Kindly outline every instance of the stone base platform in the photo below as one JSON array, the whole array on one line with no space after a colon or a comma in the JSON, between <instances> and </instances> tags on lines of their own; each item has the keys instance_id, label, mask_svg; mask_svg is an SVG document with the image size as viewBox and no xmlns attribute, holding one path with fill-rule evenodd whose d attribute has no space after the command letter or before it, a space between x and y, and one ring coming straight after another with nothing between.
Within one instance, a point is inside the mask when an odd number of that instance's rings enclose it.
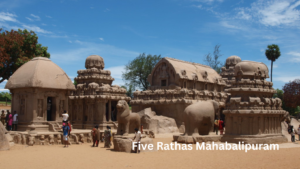
<instances>
[{"instance_id":1,"label":"stone base platform","mask_svg":"<svg viewBox=\"0 0 300 169\"><path fill-rule=\"evenodd\" d=\"M130 134L127 136L115 135L113 140L114 150L114 151L130 153L135 152L132 149L132 139L134 138L134 134ZM146 135L142 135L142 137L140 147L140 152L144 152L155 151L157 150L156 146L153 142L153 139L146 137ZM148 145L149 145L151 144L153 145L153 149L148 149ZM141 147L143 146L146 146L147 144L147 148L145 150Z\"/></svg>"},{"instance_id":2,"label":"stone base platform","mask_svg":"<svg viewBox=\"0 0 300 169\"><path fill-rule=\"evenodd\" d=\"M235 143L244 142L244 144L271 144L280 143L284 143L288 142L288 139L283 135L274 135L270 134L262 135L226 135L226 134L221 138L221 142Z\"/></svg>"},{"instance_id":3,"label":"stone base platform","mask_svg":"<svg viewBox=\"0 0 300 169\"><path fill-rule=\"evenodd\" d=\"M20 144L33 146L34 145L48 145L59 144L63 144L63 133L58 131L59 132L54 132L44 131L46 132L38 131L31 131L27 132L17 131L10 131L11 137L12 137L15 144ZM79 144L88 142L88 143L92 142L91 130L81 130L73 129L69 137L69 143L72 144Z\"/></svg>"},{"instance_id":4,"label":"stone base platform","mask_svg":"<svg viewBox=\"0 0 300 169\"><path fill-rule=\"evenodd\" d=\"M173 141L175 141L179 143L192 144L196 144L198 142L202 143L203 142L217 142L221 140L222 136L223 135L206 135L192 136L182 135L184 134L180 135L173 135Z\"/></svg>"}]
</instances>

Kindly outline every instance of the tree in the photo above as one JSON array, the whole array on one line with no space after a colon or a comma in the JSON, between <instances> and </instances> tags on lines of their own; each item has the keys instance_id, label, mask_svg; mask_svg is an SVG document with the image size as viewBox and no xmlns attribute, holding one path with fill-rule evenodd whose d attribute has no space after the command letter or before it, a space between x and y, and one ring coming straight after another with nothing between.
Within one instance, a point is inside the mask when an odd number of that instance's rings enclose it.
<instances>
[{"instance_id":1,"label":"tree","mask_svg":"<svg viewBox=\"0 0 300 169\"><path fill-rule=\"evenodd\" d=\"M299 107L296 106L295 108L287 106L286 101L285 99L284 101L284 95L285 95L283 90L276 89L278 90L275 91L277 91L273 96L273 98L280 98L282 101L282 109L289 112L290 115L295 115L296 112L299 112Z\"/></svg>"},{"instance_id":2,"label":"tree","mask_svg":"<svg viewBox=\"0 0 300 169\"><path fill-rule=\"evenodd\" d=\"M38 56L50 58L50 54L47 51L47 47L43 47L42 45L38 43L38 38L35 32L31 31L23 30L19 29L18 31L11 30L10 32L8 31L4 31L0 28L0 74L1 80L0 78L0 83L4 81L4 80L8 80L11 75L21 66L25 63L33 58Z\"/></svg>"},{"instance_id":3,"label":"tree","mask_svg":"<svg viewBox=\"0 0 300 169\"><path fill-rule=\"evenodd\" d=\"M219 73L221 73L221 69L224 65L219 61L219 58L223 55L219 53L221 52L220 51L219 49L221 45L216 45L214 49L214 52L212 57L211 53L206 54L204 58L204 63L209 66L215 70Z\"/></svg>"},{"instance_id":4,"label":"tree","mask_svg":"<svg viewBox=\"0 0 300 169\"><path fill-rule=\"evenodd\" d=\"M132 89L139 88L142 90L146 90L149 86L150 85L148 81L147 80L148 75L152 73L151 72L154 67L158 62L161 58L161 55L154 55L148 54L147 57L145 53L141 54L133 60L128 63L125 67L125 72L122 72L122 74L123 80L127 81L126 85L128 86L132 85Z\"/></svg>"},{"instance_id":5,"label":"tree","mask_svg":"<svg viewBox=\"0 0 300 169\"><path fill-rule=\"evenodd\" d=\"M268 45L266 50L265 53L266 56L268 60L271 60L271 83L272 81L272 76L273 62L275 62L280 56L281 55L280 50L278 46L279 45L271 44L273 45Z\"/></svg>"},{"instance_id":6,"label":"tree","mask_svg":"<svg viewBox=\"0 0 300 169\"><path fill-rule=\"evenodd\" d=\"M126 86L120 86L125 89L126 89L126 94L128 97L133 98L133 92L134 90L132 85L129 85L129 86L128 90Z\"/></svg>"},{"instance_id":7,"label":"tree","mask_svg":"<svg viewBox=\"0 0 300 169\"><path fill-rule=\"evenodd\" d=\"M295 108L300 105L300 79L295 79L295 80L285 84L283 88L284 93L283 98L283 99L286 104L286 106L290 107Z\"/></svg>"}]
</instances>

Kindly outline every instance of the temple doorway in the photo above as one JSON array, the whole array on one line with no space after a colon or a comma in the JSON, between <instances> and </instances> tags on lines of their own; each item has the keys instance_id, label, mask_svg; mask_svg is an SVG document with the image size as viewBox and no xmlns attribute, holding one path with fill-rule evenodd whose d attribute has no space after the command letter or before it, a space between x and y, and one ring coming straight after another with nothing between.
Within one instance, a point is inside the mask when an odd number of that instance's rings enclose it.
<instances>
[{"instance_id":1,"label":"temple doorway","mask_svg":"<svg viewBox=\"0 0 300 169\"><path fill-rule=\"evenodd\" d=\"M117 101L111 101L111 112L112 110L111 117L112 122L113 121L117 121L117 108L116 110Z\"/></svg>"},{"instance_id":2,"label":"temple doorway","mask_svg":"<svg viewBox=\"0 0 300 169\"><path fill-rule=\"evenodd\" d=\"M47 121L55 121L55 113L52 112L55 112L55 98L51 97L48 97L47 100Z\"/></svg>"}]
</instances>

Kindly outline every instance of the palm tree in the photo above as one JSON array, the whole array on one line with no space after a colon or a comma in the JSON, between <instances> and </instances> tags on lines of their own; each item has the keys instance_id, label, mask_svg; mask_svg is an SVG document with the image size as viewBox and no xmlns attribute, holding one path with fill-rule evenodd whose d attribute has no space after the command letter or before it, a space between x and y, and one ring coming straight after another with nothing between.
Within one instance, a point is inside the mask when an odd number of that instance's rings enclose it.
<instances>
[{"instance_id":1,"label":"palm tree","mask_svg":"<svg viewBox=\"0 0 300 169\"><path fill-rule=\"evenodd\" d=\"M269 49L266 49L265 54L268 60L271 60L271 83L272 81L272 76L273 62L275 62L280 56L281 55L280 50L278 46L279 45L271 44L273 45L268 45L267 48Z\"/></svg>"}]
</instances>

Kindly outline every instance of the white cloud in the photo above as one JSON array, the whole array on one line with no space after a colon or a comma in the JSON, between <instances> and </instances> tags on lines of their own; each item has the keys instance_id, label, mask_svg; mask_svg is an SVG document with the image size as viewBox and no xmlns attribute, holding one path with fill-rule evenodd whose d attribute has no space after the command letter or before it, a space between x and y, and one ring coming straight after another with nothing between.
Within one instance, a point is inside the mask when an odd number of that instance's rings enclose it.
<instances>
[{"instance_id":1,"label":"white cloud","mask_svg":"<svg viewBox=\"0 0 300 169\"><path fill-rule=\"evenodd\" d=\"M221 21L220 24L221 26L232 29L240 29L238 30L244 29L242 27L232 24L234 23L230 23L227 21Z\"/></svg>"},{"instance_id":2,"label":"white cloud","mask_svg":"<svg viewBox=\"0 0 300 169\"><path fill-rule=\"evenodd\" d=\"M289 60L291 62L300 62L300 53L299 52L295 52L294 51L287 53L287 54L291 56Z\"/></svg>"},{"instance_id":3,"label":"white cloud","mask_svg":"<svg viewBox=\"0 0 300 169\"><path fill-rule=\"evenodd\" d=\"M32 14L30 15L34 18L36 19L34 20L38 20L36 21L40 20L40 17L36 15Z\"/></svg>"},{"instance_id":4,"label":"white cloud","mask_svg":"<svg viewBox=\"0 0 300 169\"><path fill-rule=\"evenodd\" d=\"M0 89L0 92L9 92L9 90L7 89Z\"/></svg>"},{"instance_id":5,"label":"white cloud","mask_svg":"<svg viewBox=\"0 0 300 169\"><path fill-rule=\"evenodd\" d=\"M268 26L295 25L299 25L300 15L300 11L296 9L300 5L300 1L299 0L295 2L295 0L259 0L256 2L252 3L250 8L238 8L239 11L237 15L242 19L244 19L248 20L253 17L253 19L257 19L258 21L264 25Z\"/></svg>"},{"instance_id":6,"label":"white cloud","mask_svg":"<svg viewBox=\"0 0 300 169\"><path fill-rule=\"evenodd\" d=\"M123 59L124 58L129 58L138 56L140 54L137 52L131 51L113 46L105 44L99 43L100 44L94 43L84 42L77 40L78 41L82 43L73 44L75 45L79 45L79 48L78 46L73 49L66 51L60 51L56 53L51 53L51 59L55 62L64 62L65 64L66 60L69 63L73 61L76 61L84 59L88 56L93 54L97 54L104 57L108 57L110 59L116 58L120 58L121 55Z\"/></svg>"},{"instance_id":7,"label":"white cloud","mask_svg":"<svg viewBox=\"0 0 300 169\"><path fill-rule=\"evenodd\" d=\"M72 41L70 40L67 42L72 43Z\"/></svg>"},{"instance_id":8,"label":"white cloud","mask_svg":"<svg viewBox=\"0 0 300 169\"><path fill-rule=\"evenodd\" d=\"M33 30L31 31L42 33L48 34L52 32L50 32L45 30L40 28L41 27L35 26L31 26L23 24L22 26L26 29Z\"/></svg>"},{"instance_id":9,"label":"white cloud","mask_svg":"<svg viewBox=\"0 0 300 169\"><path fill-rule=\"evenodd\" d=\"M5 21L17 22L16 17L18 16L16 15L11 13L5 12L0 12L0 21L2 21L7 22Z\"/></svg>"},{"instance_id":10,"label":"white cloud","mask_svg":"<svg viewBox=\"0 0 300 169\"><path fill-rule=\"evenodd\" d=\"M46 15L47 18L53 18L50 16Z\"/></svg>"},{"instance_id":11,"label":"white cloud","mask_svg":"<svg viewBox=\"0 0 300 169\"><path fill-rule=\"evenodd\" d=\"M300 76L276 76L274 77L273 75L273 81L280 81L286 83L292 81L296 79L300 79Z\"/></svg>"},{"instance_id":12,"label":"white cloud","mask_svg":"<svg viewBox=\"0 0 300 169\"><path fill-rule=\"evenodd\" d=\"M111 71L111 76L116 79L122 79L122 72L126 71L125 70L125 66L115 66L117 67L112 67L104 68Z\"/></svg>"},{"instance_id":13,"label":"white cloud","mask_svg":"<svg viewBox=\"0 0 300 169\"><path fill-rule=\"evenodd\" d=\"M83 44L84 43L78 40L75 40L75 43Z\"/></svg>"},{"instance_id":14,"label":"white cloud","mask_svg":"<svg viewBox=\"0 0 300 169\"><path fill-rule=\"evenodd\" d=\"M98 38L102 41L104 41L104 39L102 38Z\"/></svg>"},{"instance_id":15,"label":"white cloud","mask_svg":"<svg viewBox=\"0 0 300 169\"><path fill-rule=\"evenodd\" d=\"M30 21L35 21L31 18L27 17L25 18L28 19Z\"/></svg>"},{"instance_id":16,"label":"white cloud","mask_svg":"<svg viewBox=\"0 0 300 169\"><path fill-rule=\"evenodd\" d=\"M214 2L222 2L225 0L190 0L193 2L200 2L210 4Z\"/></svg>"},{"instance_id":17,"label":"white cloud","mask_svg":"<svg viewBox=\"0 0 300 169\"><path fill-rule=\"evenodd\" d=\"M43 26L46 26L47 24L42 23Z\"/></svg>"}]
</instances>

